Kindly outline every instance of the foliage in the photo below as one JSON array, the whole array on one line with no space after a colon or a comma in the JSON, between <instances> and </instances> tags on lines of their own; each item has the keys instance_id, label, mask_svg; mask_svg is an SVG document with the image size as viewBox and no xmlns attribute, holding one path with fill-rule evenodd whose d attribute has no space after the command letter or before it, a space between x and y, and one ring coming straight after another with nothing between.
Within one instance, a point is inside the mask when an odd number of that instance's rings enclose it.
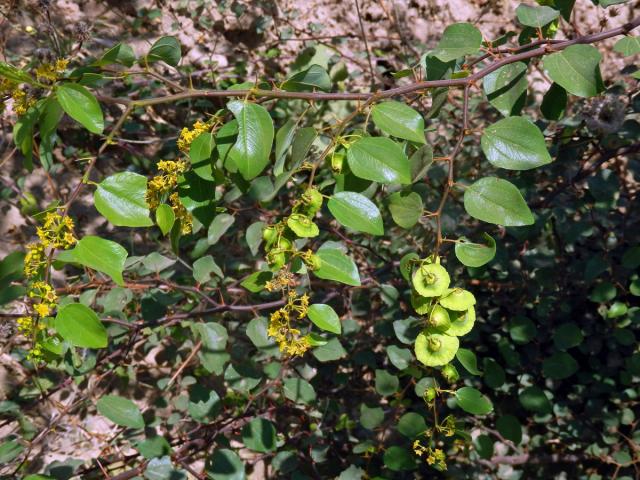
<instances>
[{"instance_id":1,"label":"foliage","mask_svg":"<svg viewBox=\"0 0 640 480\"><path fill-rule=\"evenodd\" d=\"M592 43L621 36L613 50L622 55L638 54L637 18L621 27L563 41L554 38L571 8L558 1L542 6L521 5L515 12L522 27L517 46L504 47L509 39L488 39L471 23L448 25L436 47L408 66L405 84L361 94L346 91L335 73L301 54L286 76L273 82L251 79L184 86L170 79L172 71L187 72L177 37L160 37L140 57L124 42L80 58L71 45L54 58L0 63L0 91L13 123L13 140L26 178L40 170L69 182L66 193L40 199L25 188L3 192L3 201L18 203L37 239L0 260L0 303L6 325L17 325L7 355L29 374L0 404L0 415L10 432L0 445L3 478L127 478L172 479L188 478L243 479L260 461L276 476L287 478L406 478L410 475L462 478L620 478L638 475L640 432L636 429L640 391L639 310L640 218L637 211L640 96L636 70L629 68L605 86L599 66L603 54ZM112 428L95 459L42 465L33 452L68 427L68 415L98 416ZM72 390L75 398L44 426L34 421L42 404ZM131 135L142 141L156 131L162 145L149 157L127 147ZM531 81L536 68L550 81L544 93ZM175 129L151 112L162 107L180 126Z\"/></svg>"}]
</instances>

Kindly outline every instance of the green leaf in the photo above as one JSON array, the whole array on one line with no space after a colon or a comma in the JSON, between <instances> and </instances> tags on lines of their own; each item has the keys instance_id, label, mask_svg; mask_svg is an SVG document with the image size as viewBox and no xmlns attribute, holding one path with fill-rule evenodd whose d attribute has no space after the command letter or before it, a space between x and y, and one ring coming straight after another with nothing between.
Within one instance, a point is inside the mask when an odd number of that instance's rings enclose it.
<instances>
[{"instance_id":1,"label":"green leaf","mask_svg":"<svg viewBox=\"0 0 640 480\"><path fill-rule=\"evenodd\" d=\"M265 222L258 221L251 224L246 230L245 235L245 239L253 256L257 255L259 250L260 245L263 240L262 236L262 232L265 226L266 226Z\"/></svg>"},{"instance_id":2,"label":"green leaf","mask_svg":"<svg viewBox=\"0 0 640 480\"><path fill-rule=\"evenodd\" d=\"M218 415L221 409L221 399L215 390L210 390L197 383L190 388L189 395L188 412L190 417L201 423L207 423Z\"/></svg>"},{"instance_id":3,"label":"green leaf","mask_svg":"<svg viewBox=\"0 0 640 480\"><path fill-rule=\"evenodd\" d=\"M423 144L426 143L424 132L425 127L423 117L415 110L404 103L396 101L387 101L378 104L373 107L371 111L371 116L376 126L382 131L389 135Z\"/></svg>"},{"instance_id":4,"label":"green leaf","mask_svg":"<svg viewBox=\"0 0 640 480\"><path fill-rule=\"evenodd\" d=\"M448 26L445 30L442 38L438 44L437 48L431 52L431 55L443 62L449 62L466 55L475 54L479 49L482 43L482 34L476 27L469 23L457 23Z\"/></svg>"},{"instance_id":5,"label":"green leaf","mask_svg":"<svg viewBox=\"0 0 640 480\"><path fill-rule=\"evenodd\" d=\"M543 64L545 69L553 81L561 86L571 94L582 97L591 97L597 95L604 89L599 66L601 55L598 49L592 45L571 45L563 51L546 56Z\"/></svg>"},{"instance_id":6,"label":"green leaf","mask_svg":"<svg viewBox=\"0 0 640 480\"><path fill-rule=\"evenodd\" d=\"M197 137L192 142L189 149L189 155L193 171L199 176L205 180L210 181L214 181L212 173L212 166L211 157L212 153L215 148L215 140L213 135L209 132L203 132Z\"/></svg>"},{"instance_id":7,"label":"green leaf","mask_svg":"<svg viewBox=\"0 0 640 480\"><path fill-rule=\"evenodd\" d=\"M468 214L477 219L486 222L506 226L519 226L530 225L534 223L534 218L518 189L508 181L493 177L485 177L475 182L466 189L464 195L464 206Z\"/></svg>"},{"instance_id":8,"label":"green leaf","mask_svg":"<svg viewBox=\"0 0 640 480\"><path fill-rule=\"evenodd\" d=\"M522 316L516 316L509 324L509 333L511 338L515 343L524 344L529 343L537 334L537 329L534 323L529 318Z\"/></svg>"},{"instance_id":9,"label":"green leaf","mask_svg":"<svg viewBox=\"0 0 640 480\"><path fill-rule=\"evenodd\" d=\"M455 254L459 261L465 266L477 268L486 264L494 258L496 253L496 242L491 236L486 233L482 233L487 244L472 243L462 236L455 245Z\"/></svg>"},{"instance_id":10,"label":"green leaf","mask_svg":"<svg viewBox=\"0 0 640 480\"><path fill-rule=\"evenodd\" d=\"M313 355L318 361L323 362L335 361L345 357L347 353L337 337L332 337L327 343L316 348L312 351Z\"/></svg>"},{"instance_id":11,"label":"green leaf","mask_svg":"<svg viewBox=\"0 0 640 480\"><path fill-rule=\"evenodd\" d=\"M331 90L332 82L327 71L322 66L314 64L305 70L294 74L282 84L281 89L289 91L299 91L310 90L314 88L326 91Z\"/></svg>"},{"instance_id":12,"label":"green leaf","mask_svg":"<svg viewBox=\"0 0 640 480\"><path fill-rule=\"evenodd\" d=\"M559 17L560 12L548 6L531 6L524 4L520 4L516 9L516 15L518 20L522 25L537 28L543 27Z\"/></svg>"},{"instance_id":13,"label":"green leaf","mask_svg":"<svg viewBox=\"0 0 640 480\"><path fill-rule=\"evenodd\" d=\"M555 330L553 337L554 346L560 350L565 350L580 345L584 339L584 334L577 324L570 322L559 325Z\"/></svg>"},{"instance_id":14,"label":"green leaf","mask_svg":"<svg viewBox=\"0 0 640 480\"><path fill-rule=\"evenodd\" d=\"M8 465L11 461L18 457L24 450L25 447L19 443L15 438L11 440L7 441L0 444L0 463L4 466Z\"/></svg>"},{"instance_id":15,"label":"green leaf","mask_svg":"<svg viewBox=\"0 0 640 480\"><path fill-rule=\"evenodd\" d=\"M85 348L107 348L108 340L106 329L95 312L88 307L82 304L71 303L59 308L54 323L55 330L67 341L75 346Z\"/></svg>"},{"instance_id":16,"label":"green leaf","mask_svg":"<svg viewBox=\"0 0 640 480\"><path fill-rule=\"evenodd\" d=\"M145 423L139 408L136 404L129 399L114 395L107 395L100 398L96 405L98 412L119 426L134 428L144 428Z\"/></svg>"},{"instance_id":17,"label":"green leaf","mask_svg":"<svg viewBox=\"0 0 640 480\"><path fill-rule=\"evenodd\" d=\"M409 367L413 359L413 357L410 350L403 348L401 348L395 345L390 345L387 349L387 355L390 361L394 366L400 370L403 370Z\"/></svg>"},{"instance_id":18,"label":"green leaf","mask_svg":"<svg viewBox=\"0 0 640 480\"><path fill-rule=\"evenodd\" d=\"M340 319L332 307L325 304L313 304L308 309L307 315L312 322L319 328L326 331L337 334L341 334L341 324Z\"/></svg>"},{"instance_id":19,"label":"green leaf","mask_svg":"<svg viewBox=\"0 0 640 480\"><path fill-rule=\"evenodd\" d=\"M59 103L63 110L72 118L78 122L91 132L97 134L101 134L104 129L104 119L102 110L98 102L91 92L84 87L80 85L72 83L63 83L56 86L56 96Z\"/></svg>"},{"instance_id":20,"label":"green leaf","mask_svg":"<svg viewBox=\"0 0 640 480\"><path fill-rule=\"evenodd\" d=\"M617 41L614 47L614 51L619 53L624 56L628 56L635 55L640 53L640 37L634 36L629 36L624 37Z\"/></svg>"},{"instance_id":21,"label":"green leaf","mask_svg":"<svg viewBox=\"0 0 640 480\"><path fill-rule=\"evenodd\" d=\"M412 183L415 183L423 179L433 162L433 148L427 144L422 146L412 154L409 160Z\"/></svg>"},{"instance_id":22,"label":"green leaf","mask_svg":"<svg viewBox=\"0 0 640 480\"><path fill-rule=\"evenodd\" d=\"M398 391L399 385L399 381L398 377L389 373L386 370L378 369L375 372L375 384L376 392L383 396L389 396L394 394Z\"/></svg>"},{"instance_id":23,"label":"green leaf","mask_svg":"<svg viewBox=\"0 0 640 480\"><path fill-rule=\"evenodd\" d=\"M76 245L74 249L61 252L56 259L63 261L77 263L101 272L111 277L114 282L121 286L125 285L122 274L127 256L127 251L118 243L95 236L84 236Z\"/></svg>"},{"instance_id":24,"label":"green leaf","mask_svg":"<svg viewBox=\"0 0 640 480\"><path fill-rule=\"evenodd\" d=\"M363 137L353 143L349 148L347 154L348 164L355 176L380 183L403 184L411 184L411 175L408 158L397 143L388 138L380 137Z\"/></svg>"},{"instance_id":25,"label":"green leaf","mask_svg":"<svg viewBox=\"0 0 640 480\"><path fill-rule=\"evenodd\" d=\"M553 83L545 94L540 107L541 112L546 119L551 120L559 120L563 116L566 109L567 101L567 93L565 89L556 83Z\"/></svg>"},{"instance_id":26,"label":"green leaf","mask_svg":"<svg viewBox=\"0 0 640 480\"><path fill-rule=\"evenodd\" d=\"M505 415L496 419L496 428L501 435L505 438L512 441L515 445L519 445L522 440L522 427L519 421L516 416L510 415Z\"/></svg>"},{"instance_id":27,"label":"green leaf","mask_svg":"<svg viewBox=\"0 0 640 480\"><path fill-rule=\"evenodd\" d=\"M207 462L206 471L212 480L245 480L246 478L244 463L236 453L228 449L220 449L215 451Z\"/></svg>"},{"instance_id":28,"label":"green leaf","mask_svg":"<svg viewBox=\"0 0 640 480\"><path fill-rule=\"evenodd\" d=\"M134 227L144 227L154 225L149 216L149 209L145 199L147 184L147 177L131 172L120 172L108 177L98 184L94 196L95 207L108 221L117 226Z\"/></svg>"},{"instance_id":29,"label":"green leaf","mask_svg":"<svg viewBox=\"0 0 640 480\"><path fill-rule=\"evenodd\" d=\"M241 101L230 101L227 106L238 122L238 134L237 139L229 154L244 179L250 180L256 177L265 169L269 162L269 157L274 136L273 122L267 110L262 106Z\"/></svg>"},{"instance_id":30,"label":"green leaf","mask_svg":"<svg viewBox=\"0 0 640 480\"><path fill-rule=\"evenodd\" d=\"M306 380L299 378L286 378L283 383L285 397L294 402L299 403L308 404L314 402L316 398L316 392L312 385Z\"/></svg>"},{"instance_id":31,"label":"green leaf","mask_svg":"<svg viewBox=\"0 0 640 480\"><path fill-rule=\"evenodd\" d=\"M556 380L561 380L569 377L578 371L579 366L576 360L569 354L565 352L555 352L552 356L545 359L542 365L542 372L545 377Z\"/></svg>"},{"instance_id":32,"label":"green leaf","mask_svg":"<svg viewBox=\"0 0 640 480\"><path fill-rule=\"evenodd\" d=\"M158 39L152 46L147 55L146 60L149 64L158 61L163 61L169 65L176 67L179 63L181 59L181 48L177 39L172 36L165 36Z\"/></svg>"},{"instance_id":33,"label":"green leaf","mask_svg":"<svg viewBox=\"0 0 640 480\"><path fill-rule=\"evenodd\" d=\"M204 283L208 282L211 278L212 273L216 275L221 278L224 278L224 274L211 255L207 255L200 258L193 263L193 276L197 283Z\"/></svg>"},{"instance_id":34,"label":"green leaf","mask_svg":"<svg viewBox=\"0 0 640 480\"><path fill-rule=\"evenodd\" d=\"M496 167L514 170L529 170L550 163L552 159L547 150L543 134L536 125L522 117L516 116L503 119L486 128L481 138L482 149L489 162Z\"/></svg>"},{"instance_id":35,"label":"green leaf","mask_svg":"<svg viewBox=\"0 0 640 480\"><path fill-rule=\"evenodd\" d=\"M494 360L490 358L485 358L483 363L484 367L484 381L486 385L493 389L499 388L505 383L506 379L505 372L501 365Z\"/></svg>"},{"instance_id":36,"label":"green leaf","mask_svg":"<svg viewBox=\"0 0 640 480\"><path fill-rule=\"evenodd\" d=\"M360 286L360 278L357 267L353 260L338 249L328 248L320 248L317 253L321 260L321 267L313 272L318 277L323 279L335 281L349 285L356 286Z\"/></svg>"},{"instance_id":37,"label":"green leaf","mask_svg":"<svg viewBox=\"0 0 640 480\"><path fill-rule=\"evenodd\" d=\"M389 210L394 221L398 225L403 228L408 229L412 228L419 220L422 216L423 212L423 206L422 199L418 193L414 192L396 192L389 196Z\"/></svg>"},{"instance_id":38,"label":"green leaf","mask_svg":"<svg viewBox=\"0 0 640 480\"><path fill-rule=\"evenodd\" d=\"M521 61L516 63L508 64L501 67L485 76L482 81L484 91L489 101L503 116L508 117L512 115L517 115L524 105L526 99L527 85L527 65Z\"/></svg>"},{"instance_id":39,"label":"green leaf","mask_svg":"<svg viewBox=\"0 0 640 480\"><path fill-rule=\"evenodd\" d=\"M408 412L401 417L398 422L397 429L401 434L410 439L414 439L424 433L427 429L426 423L422 415L414 412Z\"/></svg>"},{"instance_id":40,"label":"green leaf","mask_svg":"<svg viewBox=\"0 0 640 480\"><path fill-rule=\"evenodd\" d=\"M375 204L366 197L358 193L344 191L337 193L329 199L327 206L332 214L340 224L356 231L360 231L374 235L384 235L383 221L379 210Z\"/></svg>"},{"instance_id":41,"label":"green leaf","mask_svg":"<svg viewBox=\"0 0 640 480\"><path fill-rule=\"evenodd\" d=\"M147 480L188 480L186 475L183 471L178 470L174 467L170 456L164 456L160 458L154 458L149 461L144 472L144 478Z\"/></svg>"},{"instance_id":42,"label":"green leaf","mask_svg":"<svg viewBox=\"0 0 640 480\"><path fill-rule=\"evenodd\" d=\"M360 422L363 427L367 429L372 430L382 423L384 419L384 411L379 407L369 407L363 403L360 406Z\"/></svg>"},{"instance_id":43,"label":"green leaf","mask_svg":"<svg viewBox=\"0 0 640 480\"><path fill-rule=\"evenodd\" d=\"M143 440L135 443L135 447L145 459L149 460L153 458L161 457L166 455L170 455L172 450L170 445L164 436L151 436Z\"/></svg>"},{"instance_id":44,"label":"green leaf","mask_svg":"<svg viewBox=\"0 0 640 480\"><path fill-rule=\"evenodd\" d=\"M416 463L415 456L405 448L398 446L391 446L384 452L383 461L386 467L393 471L401 471L412 470L416 468Z\"/></svg>"},{"instance_id":45,"label":"green leaf","mask_svg":"<svg viewBox=\"0 0 640 480\"><path fill-rule=\"evenodd\" d=\"M217 243L220 239L227 231L231 227L235 221L235 217L229 214L223 213L217 215L211 223L208 230L207 241L209 245L213 245Z\"/></svg>"},{"instance_id":46,"label":"green leaf","mask_svg":"<svg viewBox=\"0 0 640 480\"><path fill-rule=\"evenodd\" d=\"M477 365L477 359L475 354L473 351L463 348L459 348L456 353L456 357L467 371L473 375L482 375L482 372L478 370Z\"/></svg>"},{"instance_id":47,"label":"green leaf","mask_svg":"<svg viewBox=\"0 0 640 480\"><path fill-rule=\"evenodd\" d=\"M245 446L249 449L257 452L264 453L275 451L277 447L276 442L276 430L272 422L262 418L255 418L245 425L242 430L242 439Z\"/></svg>"},{"instance_id":48,"label":"green leaf","mask_svg":"<svg viewBox=\"0 0 640 480\"><path fill-rule=\"evenodd\" d=\"M493 411L493 406L491 401L479 391L472 387L462 387L456 391L455 395L458 402L458 406L465 411L474 415L485 415Z\"/></svg>"},{"instance_id":49,"label":"green leaf","mask_svg":"<svg viewBox=\"0 0 640 480\"><path fill-rule=\"evenodd\" d=\"M164 236L171 231L175 221L175 213L169 205L165 204L160 204L155 211L155 215L156 223L160 229Z\"/></svg>"},{"instance_id":50,"label":"green leaf","mask_svg":"<svg viewBox=\"0 0 640 480\"><path fill-rule=\"evenodd\" d=\"M136 59L133 49L128 44L118 43L105 52L101 58L97 63L99 66L106 65L115 64L115 63L130 67L133 65Z\"/></svg>"},{"instance_id":51,"label":"green leaf","mask_svg":"<svg viewBox=\"0 0 640 480\"><path fill-rule=\"evenodd\" d=\"M549 400L541 389L535 386L530 386L522 390L519 395L519 399L522 406L527 410L541 414L547 414L552 412L552 406Z\"/></svg>"},{"instance_id":52,"label":"green leaf","mask_svg":"<svg viewBox=\"0 0 640 480\"><path fill-rule=\"evenodd\" d=\"M8 64L4 62L0 62L0 78L5 78L14 82L21 83L27 83L32 84L34 81L32 77L26 72L12 65Z\"/></svg>"}]
</instances>

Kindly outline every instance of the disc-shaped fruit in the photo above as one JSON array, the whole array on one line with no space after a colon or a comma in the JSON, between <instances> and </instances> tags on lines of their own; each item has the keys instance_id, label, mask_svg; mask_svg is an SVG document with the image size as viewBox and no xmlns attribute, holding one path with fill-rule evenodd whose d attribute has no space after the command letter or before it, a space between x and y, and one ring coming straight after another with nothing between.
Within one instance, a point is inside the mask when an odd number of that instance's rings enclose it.
<instances>
[{"instance_id":1,"label":"disc-shaped fruit","mask_svg":"<svg viewBox=\"0 0 640 480\"><path fill-rule=\"evenodd\" d=\"M319 228L311 219L306 216L302 214L291 214L287 220L287 226L299 237L303 238L314 237L319 235Z\"/></svg>"},{"instance_id":2,"label":"disc-shaped fruit","mask_svg":"<svg viewBox=\"0 0 640 480\"><path fill-rule=\"evenodd\" d=\"M461 288L449 289L440 299L440 304L447 309L458 311L466 311L476 303L474 295L470 292Z\"/></svg>"},{"instance_id":3,"label":"disc-shaped fruit","mask_svg":"<svg viewBox=\"0 0 640 480\"><path fill-rule=\"evenodd\" d=\"M303 199L305 203L306 207L305 211L308 216L311 217L321 208L323 202L323 198L321 193L315 188L309 188L303 195Z\"/></svg>"},{"instance_id":4,"label":"disc-shaped fruit","mask_svg":"<svg viewBox=\"0 0 640 480\"><path fill-rule=\"evenodd\" d=\"M416 291L412 290L410 300L412 306L416 312L420 315L425 315L431 310L432 306L432 299L419 295Z\"/></svg>"},{"instance_id":5,"label":"disc-shaped fruit","mask_svg":"<svg viewBox=\"0 0 640 480\"><path fill-rule=\"evenodd\" d=\"M440 332L445 332L449 328L451 324L449 316L447 310L437 304L429 313L427 318L426 323L429 329L434 330Z\"/></svg>"},{"instance_id":6,"label":"disc-shaped fruit","mask_svg":"<svg viewBox=\"0 0 640 480\"><path fill-rule=\"evenodd\" d=\"M461 336L465 335L471 331L475 322L476 316L474 307L471 307L465 311L449 311L449 313L451 324L447 332L450 335Z\"/></svg>"},{"instance_id":7,"label":"disc-shaped fruit","mask_svg":"<svg viewBox=\"0 0 640 480\"><path fill-rule=\"evenodd\" d=\"M440 296L448 289L450 282L450 278L448 273L445 268L438 264L433 263L420 266L413 275L412 279L412 283L417 293L425 297L431 297Z\"/></svg>"},{"instance_id":8,"label":"disc-shaped fruit","mask_svg":"<svg viewBox=\"0 0 640 480\"><path fill-rule=\"evenodd\" d=\"M417 336L415 344L415 353L418 360L425 365L432 367L445 365L453 359L459 347L459 341L457 337L446 335L425 330Z\"/></svg>"}]
</instances>

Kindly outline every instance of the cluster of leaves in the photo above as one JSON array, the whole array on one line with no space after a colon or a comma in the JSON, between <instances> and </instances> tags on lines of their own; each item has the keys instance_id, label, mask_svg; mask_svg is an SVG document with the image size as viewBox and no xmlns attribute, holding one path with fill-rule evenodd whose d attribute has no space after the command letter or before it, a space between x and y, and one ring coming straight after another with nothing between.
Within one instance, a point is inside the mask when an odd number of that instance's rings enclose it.
<instances>
[{"instance_id":1,"label":"cluster of leaves","mask_svg":"<svg viewBox=\"0 0 640 480\"><path fill-rule=\"evenodd\" d=\"M631 89L637 69L606 91L599 69L601 53L585 39L565 44L550 41L572 8L560 1L550 6L519 6L519 57L491 60L511 36L488 42L471 23L447 26L438 45L399 78L421 71L427 83L394 95L375 93L358 103L318 102L336 86L336 77L306 53L279 86L251 82L166 93L176 85L152 69L180 68L181 48L175 37L160 37L140 59L124 42L82 63L16 66L0 63L0 78L8 103L25 107L14 123L13 138L27 172L39 167L56 177L65 172L56 150L77 158L90 151L84 176L68 196L37 206L21 193L24 214L37 223L56 211L59 219L72 217L84 191L107 227L89 232L88 222L76 221L73 242L44 245L43 266L25 277L23 252L12 253L0 262L0 304L19 312L36 307L27 293L45 281L58 295L28 340L17 334L11 341L11 355L29 375L0 407L10 433L0 446L0 463L7 464L6 478L99 478L106 470L114 478L180 479L185 478L241 479L259 461L278 476L296 478L402 478L412 471L476 476L491 471L502 477L569 475L578 479L632 473L638 464L637 408L640 383L640 353L637 348L640 247L633 235L640 218L632 206L637 194L640 95ZM31 453L54 437L68 414L100 415L121 428L109 439L119 448L102 450L97 459L40 465ZM165 141L153 160L122 148L118 134L172 133L145 113L156 105L174 104L185 109L177 142ZM35 419L37 405L72 388L80 397L40 430ZM538 106L527 78L532 65L540 66L552 82ZM614 49L622 55L640 54L639 39L628 34L638 21L610 35L625 34ZM107 151L119 155L105 178L89 181ZM139 74L155 73L159 81L136 91L128 81ZM427 96L432 105L424 115L404 95L415 93L417 106ZM118 117L104 106L120 101L126 108ZM89 144L84 130L104 137L101 145ZM114 90L102 106L93 92ZM488 224L480 242L475 219ZM461 107L451 83L464 87ZM213 97L234 97L224 104L214 103ZM472 284L474 293L450 284ZM481 79L483 96L472 91ZM591 105L576 97L598 97ZM178 102L199 99L193 108Z\"/></svg>"}]
</instances>

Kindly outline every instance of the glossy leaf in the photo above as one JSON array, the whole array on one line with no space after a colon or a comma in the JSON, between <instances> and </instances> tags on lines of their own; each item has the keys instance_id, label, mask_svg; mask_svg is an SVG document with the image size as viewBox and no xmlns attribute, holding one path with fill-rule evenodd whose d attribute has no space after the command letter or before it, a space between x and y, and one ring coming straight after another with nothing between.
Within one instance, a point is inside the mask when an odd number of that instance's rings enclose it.
<instances>
[{"instance_id":1,"label":"glossy leaf","mask_svg":"<svg viewBox=\"0 0 640 480\"><path fill-rule=\"evenodd\" d=\"M130 400L120 396L112 395L107 395L100 398L96 405L98 412L119 426L134 428L144 428L145 423L139 408Z\"/></svg>"},{"instance_id":2,"label":"glossy leaf","mask_svg":"<svg viewBox=\"0 0 640 480\"><path fill-rule=\"evenodd\" d=\"M534 218L518 189L508 181L493 177L486 177L477 181L465 190L464 199L464 205L467 212L473 217L486 222L506 226L519 226L530 225L534 223Z\"/></svg>"},{"instance_id":3,"label":"glossy leaf","mask_svg":"<svg viewBox=\"0 0 640 480\"><path fill-rule=\"evenodd\" d=\"M371 110L371 117L377 127L382 131L389 135L423 144L426 143L424 132L425 127L423 117L416 110L401 102L395 101L385 101L374 106Z\"/></svg>"},{"instance_id":4,"label":"glossy leaf","mask_svg":"<svg viewBox=\"0 0 640 480\"><path fill-rule=\"evenodd\" d=\"M636 55L640 53L640 37L634 36L629 35L624 37L617 41L614 47L614 51L618 52L624 56Z\"/></svg>"},{"instance_id":5,"label":"glossy leaf","mask_svg":"<svg viewBox=\"0 0 640 480\"><path fill-rule=\"evenodd\" d=\"M217 449L210 458L205 469L207 473L212 480L246 480L245 467L243 461L234 451L227 449Z\"/></svg>"},{"instance_id":6,"label":"glossy leaf","mask_svg":"<svg viewBox=\"0 0 640 480\"><path fill-rule=\"evenodd\" d=\"M482 82L484 91L490 103L503 115L507 117L518 114L524 105L526 99L527 85L527 65L521 61L516 63L508 64L501 67L485 76Z\"/></svg>"},{"instance_id":7,"label":"glossy leaf","mask_svg":"<svg viewBox=\"0 0 640 480\"><path fill-rule=\"evenodd\" d=\"M235 217L229 214L222 213L217 215L211 223L208 230L207 241L211 245L216 244L227 231L231 227L235 221Z\"/></svg>"},{"instance_id":8,"label":"glossy leaf","mask_svg":"<svg viewBox=\"0 0 640 480\"><path fill-rule=\"evenodd\" d=\"M84 236L76 245L73 249L62 252L58 255L57 259L67 262L77 263L108 275L117 285L124 286L124 281L122 275L127 255L127 251L118 243L95 236Z\"/></svg>"},{"instance_id":9,"label":"glossy leaf","mask_svg":"<svg viewBox=\"0 0 640 480\"><path fill-rule=\"evenodd\" d=\"M547 150L544 137L536 125L522 117L516 116L503 119L487 127L481 138L482 149L489 162L497 167L512 170L529 170L550 163L552 159Z\"/></svg>"},{"instance_id":10,"label":"glossy leaf","mask_svg":"<svg viewBox=\"0 0 640 480\"><path fill-rule=\"evenodd\" d=\"M321 65L311 65L310 67L303 71L294 74L282 84L282 89L290 91L299 91L310 90L316 88L320 90L327 91L331 89L332 82L326 70Z\"/></svg>"},{"instance_id":11,"label":"glossy leaf","mask_svg":"<svg viewBox=\"0 0 640 480\"><path fill-rule=\"evenodd\" d=\"M476 27L469 23L456 23L446 27L442 37L435 50L431 51L431 55L443 62L449 62L466 55L475 54L479 49L482 42L482 34Z\"/></svg>"},{"instance_id":12,"label":"glossy leaf","mask_svg":"<svg viewBox=\"0 0 640 480\"><path fill-rule=\"evenodd\" d=\"M120 64L130 68L134 63L136 59L133 49L128 44L118 43L105 52L98 62L99 65Z\"/></svg>"},{"instance_id":13,"label":"glossy leaf","mask_svg":"<svg viewBox=\"0 0 640 480\"><path fill-rule=\"evenodd\" d=\"M228 104L229 109L238 121L238 135L235 143L229 153L240 173L247 181L256 177L265 169L269 162L269 158L274 136L273 122L267 110L259 105L237 101L233 101Z\"/></svg>"},{"instance_id":14,"label":"glossy leaf","mask_svg":"<svg viewBox=\"0 0 640 480\"><path fill-rule=\"evenodd\" d=\"M323 279L335 281L349 285L356 286L360 286L360 278L357 267L353 260L338 249L328 248L320 248L317 253L321 260L321 267L313 272L318 277Z\"/></svg>"},{"instance_id":15,"label":"glossy leaf","mask_svg":"<svg viewBox=\"0 0 640 480\"><path fill-rule=\"evenodd\" d=\"M130 227L143 227L154 225L149 216L150 212L145 199L147 184L147 177L131 172L120 172L108 177L98 184L94 196L94 203L97 210L114 225Z\"/></svg>"},{"instance_id":16,"label":"glossy leaf","mask_svg":"<svg viewBox=\"0 0 640 480\"><path fill-rule=\"evenodd\" d=\"M262 418L255 418L245 425L242 430L242 439L246 447L251 450L262 453L267 453L276 449L276 431L272 422Z\"/></svg>"},{"instance_id":17,"label":"glossy leaf","mask_svg":"<svg viewBox=\"0 0 640 480\"><path fill-rule=\"evenodd\" d=\"M91 132L97 134L101 134L104 129L104 119L101 107L96 99L91 92L84 87L80 85L72 83L64 83L56 86L56 97L63 110L72 118L82 125Z\"/></svg>"},{"instance_id":18,"label":"glossy leaf","mask_svg":"<svg viewBox=\"0 0 640 480\"><path fill-rule=\"evenodd\" d=\"M489 398L485 396L479 391L472 387L462 387L456 391L455 395L458 402L458 406L465 411L474 415L485 415L493 411L493 405Z\"/></svg>"},{"instance_id":19,"label":"glossy leaf","mask_svg":"<svg viewBox=\"0 0 640 480\"><path fill-rule=\"evenodd\" d=\"M164 235L170 232L174 224L175 220L175 214L173 210L169 205L165 204L160 204L155 211L155 215L156 223Z\"/></svg>"},{"instance_id":20,"label":"glossy leaf","mask_svg":"<svg viewBox=\"0 0 640 480\"><path fill-rule=\"evenodd\" d=\"M541 112L546 119L551 120L559 120L564 114L568 99L566 90L556 83L553 83L545 94L540 107Z\"/></svg>"},{"instance_id":21,"label":"glossy leaf","mask_svg":"<svg viewBox=\"0 0 640 480\"><path fill-rule=\"evenodd\" d=\"M483 236L487 244L472 243L462 236L455 245L455 254L459 261L465 266L478 268L488 263L495 257L496 251L496 241L489 235L484 232Z\"/></svg>"},{"instance_id":22,"label":"glossy leaf","mask_svg":"<svg viewBox=\"0 0 640 480\"><path fill-rule=\"evenodd\" d=\"M375 204L366 197L358 193L342 191L337 193L329 199L327 206L332 214L340 224L357 231L368 233L374 235L384 235L383 221L379 210Z\"/></svg>"},{"instance_id":23,"label":"glossy leaf","mask_svg":"<svg viewBox=\"0 0 640 480\"><path fill-rule=\"evenodd\" d=\"M400 184L411 184L411 176L408 159L398 144L388 138L378 137L363 137L352 144L347 153L347 160L352 171L357 177L381 183Z\"/></svg>"},{"instance_id":24,"label":"glossy leaf","mask_svg":"<svg viewBox=\"0 0 640 480\"><path fill-rule=\"evenodd\" d=\"M312 304L308 309L307 315L314 325L323 330L339 335L341 332L341 324L340 319L332 307L325 304Z\"/></svg>"},{"instance_id":25,"label":"glossy leaf","mask_svg":"<svg viewBox=\"0 0 640 480\"><path fill-rule=\"evenodd\" d=\"M473 375L482 375L482 372L478 370L477 365L477 359L475 354L473 351L463 348L459 348L456 353L456 357L467 371Z\"/></svg>"},{"instance_id":26,"label":"glossy leaf","mask_svg":"<svg viewBox=\"0 0 640 480\"><path fill-rule=\"evenodd\" d=\"M596 47L589 45L573 45L560 52L545 56L543 66L553 81L563 87L568 92L579 97L591 97L597 95L604 89L599 66L601 55Z\"/></svg>"},{"instance_id":27,"label":"glossy leaf","mask_svg":"<svg viewBox=\"0 0 640 480\"><path fill-rule=\"evenodd\" d=\"M85 305L77 303L72 303L64 306L59 309L55 319L54 326L59 335L74 346L85 348L105 348L108 343L108 337L106 329L95 312Z\"/></svg>"}]
</instances>

